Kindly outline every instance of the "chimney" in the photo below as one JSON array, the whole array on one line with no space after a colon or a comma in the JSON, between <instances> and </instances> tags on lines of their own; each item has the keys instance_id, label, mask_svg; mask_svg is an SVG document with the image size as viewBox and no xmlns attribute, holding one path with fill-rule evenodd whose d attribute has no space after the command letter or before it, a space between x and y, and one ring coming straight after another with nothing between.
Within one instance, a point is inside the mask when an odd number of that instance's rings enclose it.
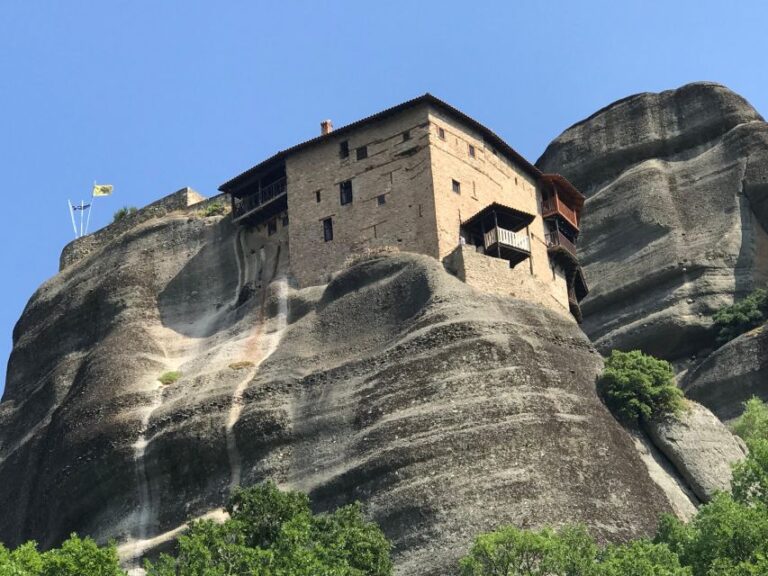
<instances>
[{"instance_id":1,"label":"chimney","mask_svg":"<svg viewBox=\"0 0 768 576\"><path fill-rule=\"evenodd\" d=\"M325 120L321 122L321 135L326 135L333 131L333 126L331 120Z\"/></svg>"}]
</instances>

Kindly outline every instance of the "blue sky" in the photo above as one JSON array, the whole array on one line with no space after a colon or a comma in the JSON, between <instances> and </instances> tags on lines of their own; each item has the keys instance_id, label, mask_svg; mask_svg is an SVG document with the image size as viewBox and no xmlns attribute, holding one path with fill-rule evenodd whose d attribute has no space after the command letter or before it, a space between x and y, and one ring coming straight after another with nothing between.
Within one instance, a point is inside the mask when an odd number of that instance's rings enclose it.
<instances>
[{"instance_id":1,"label":"blue sky","mask_svg":"<svg viewBox=\"0 0 768 576\"><path fill-rule=\"evenodd\" d=\"M532 162L563 129L609 103L632 93L663 90L697 80L719 81L745 96L758 110L768 114L768 78L766 71L768 4L762 2L662 1L392 1L384 2L346 1L71 1L4 0L0 5L0 181L3 187L3 224L0 228L0 297L0 391L4 382L13 326L38 284L56 273L60 250L73 236L65 201L87 198L93 180L115 185L115 195L97 202L91 228L104 226L120 205L143 205L186 185L210 196L218 185L272 153L318 134L320 120L331 117L336 127L429 91L489 126Z\"/></svg>"}]
</instances>

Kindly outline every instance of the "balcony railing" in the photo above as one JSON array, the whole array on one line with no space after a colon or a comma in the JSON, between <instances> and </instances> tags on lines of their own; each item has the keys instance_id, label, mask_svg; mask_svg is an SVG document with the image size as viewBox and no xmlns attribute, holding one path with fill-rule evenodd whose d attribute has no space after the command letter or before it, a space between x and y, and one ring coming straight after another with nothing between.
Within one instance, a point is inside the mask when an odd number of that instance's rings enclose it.
<instances>
[{"instance_id":1,"label":"balcony railing","mask_svg":"<svg viewBox=\"0 0 768 576\"><path fill-rule=\"evenodd\" d=\"M484 245L486 250L490 247L499 244L530 254L530 240L527 235L496 227L485 233L484 238Z\"/></svg>"},{"instance_id":2,"label":"balcony railing","mask_svg":"<svg viewBox=\"0 0 768 576\"><path fill-rule=\"evenodd\" d=\"M262 188L258 192L242 198L236 198L234 205L234 219L249 213L267 203L287 193L287 179L284 177Z\"/></svg>"},{"instance_id":3,"label":"balcony railing","mask_svg":"<svg viewBox=\"0 0 768 576\"><path fill-rule=\"evenodd\" d=\"M560 246L564 248L575 257L577 250L575 244L559 231L554 231L549 233L545 234L545 239L548 246L551 247Z\"/></svg>"},{"instance_id":4,"label":"balcony railing","mask_svg":"<svg viewBox=\"0 0 768 576\"><path fill-rule=\"evenodd\" d=\"M553 214L560 214L567 220L578 230L579 225L578 216L575 210L572 209L555 195L548 198L542 201L542 214L545 218Z\"/></svg>"}]
</instances>

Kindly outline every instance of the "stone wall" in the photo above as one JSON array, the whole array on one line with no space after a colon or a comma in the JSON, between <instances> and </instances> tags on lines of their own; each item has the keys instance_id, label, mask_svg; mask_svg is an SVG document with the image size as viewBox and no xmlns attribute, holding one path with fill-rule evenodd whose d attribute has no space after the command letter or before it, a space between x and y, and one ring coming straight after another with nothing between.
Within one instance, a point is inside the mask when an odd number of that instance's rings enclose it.
<instances>
[{"instance_id":1,"label":"stone wall","mask_svg":"<svg viewBox=\"0 0 768 576\"><path fill-rule=\"evenodd\" d=\"M286 159L290 221L291 264L293 273L300 286L316 285L327 282L331 274L341 269L349 256L375 246L395 245L401 250L438 256L428 145L427 107L417 107L301 151ZM353 202L340 205L340 182L352 180ZM323 221L331 217L333 224L333 241L324 242ZM349 157L340 159L339 144L346 140L349 146ZM367 159L356 160L356 148L367 145Z\"/></svg>"},{"instance_id":2,"label":"stone wall","mask_svg":"<svg viewBox=\"0 0 768 576\"><path fill-rule=\"evenodd\" d=\"M557 292L557 299L564 302L567 309L567 288L553 274L546 246L544 224L541 214L541 197L535 179L510 160L485 143L481 135L465 127L440 111L432 109L430 113L430 147L438 233L440 259L457 249L460 224L490 204L496 202L537 216L526 231L531 238L531 257L514 268L514 290L519 291L526 278L532 276L537 280L529 286L544 287L547 294ZM452 188L452 179L460 182L460 193L455 193ZM469 145L474 147L475 157L470 156ZM438 129L443 128L445 139L440 137Z\"/></svg>"},{"instance_id":3,"label":"stone wall","mask_svg":"<svg viewBox=\"0 0 768 576\"><path fill-rule=\"evenodd\" d=\"M230 202L227 194L221 194L207 199L189 187L185 187L146 206L116 222L114 222L95 232L74 240L65 246L60 257L60 271L84 258L112 241L134 227L150 219L161 217L169 213L194 207L198 211L213 203L220 202L229 210Z\"/></svg>"},{"instance_id":4,"label":"stone wall","mask_svg":"<svg viewBox=\"0 0 768 576\"><path fill-rule=\"evenodd\" d=\"M568 305L566 280L564 272L555 265L549 271L549 278L545 280L532 276L526 261L520 263L514 268L510 268L508 261L483 254L474 246L464 245L458 247L443 260L447 270L469 285L482 291L525 300L537 303L571 318Z\"/></svg>"}]
</instances>

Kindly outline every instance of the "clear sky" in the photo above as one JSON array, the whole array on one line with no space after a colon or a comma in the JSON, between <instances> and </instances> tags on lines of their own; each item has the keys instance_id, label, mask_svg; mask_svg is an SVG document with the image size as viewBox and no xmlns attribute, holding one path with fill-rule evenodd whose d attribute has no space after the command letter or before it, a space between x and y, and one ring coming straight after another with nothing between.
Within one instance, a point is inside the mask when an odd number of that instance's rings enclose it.
<instances>
[{"instance_id":1,"label":"clear sky","mask_svg":"<svg viewBox=\"0 0 768 576\"><path fill-rule=\"evenodd\" d=\"M206 196L214 194L218 185L276 151L319 134L319 121L329 117L337 127L429 91L487 125L533 162L563 129L613 101L636 92L665 90L696 80L719 81L745 96L758 110L768 114L768 3L760 1L452 1L274 1L116 0L84 1L1 0L0 5L0 181L3 187L3 224L0 228L0 391L4 382L12 329L35 288L56 273L60 250L73 236L66 201L87 199L93 181L115 184L115 195L96 202L91 229L105 225L121 205L141 206L188 184Z\"/></svg>"}]
</instances>

